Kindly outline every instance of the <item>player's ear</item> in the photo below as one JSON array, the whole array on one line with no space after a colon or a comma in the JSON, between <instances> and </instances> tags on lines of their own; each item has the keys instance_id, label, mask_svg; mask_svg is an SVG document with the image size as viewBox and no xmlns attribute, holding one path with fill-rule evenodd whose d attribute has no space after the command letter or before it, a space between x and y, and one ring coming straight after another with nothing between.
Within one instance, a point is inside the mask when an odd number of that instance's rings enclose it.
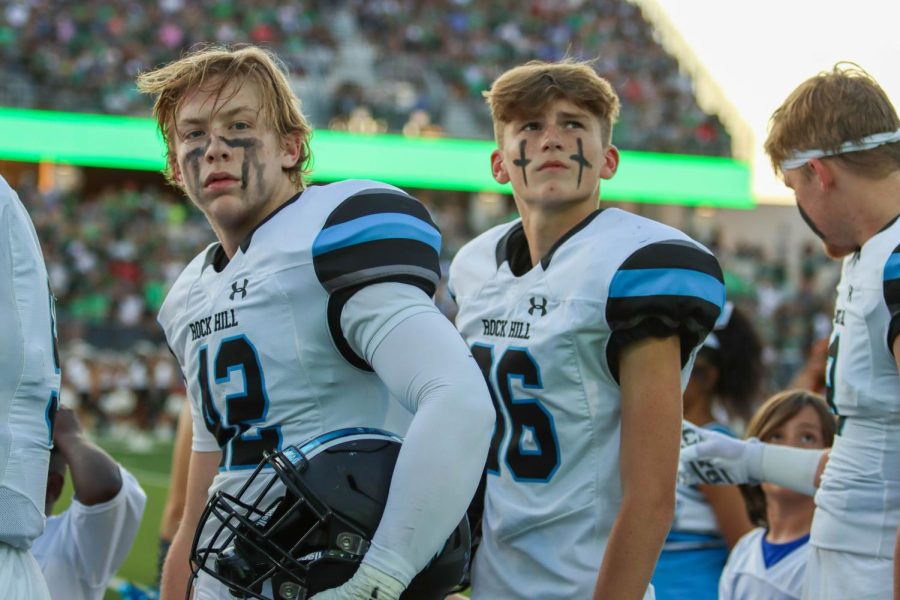
<instances>
[{"instance_id":1,"label":"player's ear","mask_svg":"<svg viewBox=\"0 0 900 600\"><path fill-rule=\"evenodd\" d=\"M814 158L809 161L808 164L813 173L817 183L822 191L825 191L834 185L834 174L830 164L818 158Z\"/></svg>"},{"instance_id":2,"label":"player's ear","mask_svg":"<svg viewBox=\"0 0 900 600\"><path fill-rule=\"evenodd\" d=\"M172 178L179 187L184 188L184 183L182 173L176 159L171 150L168 157L168 163L169 169L172 175Z\"/></svg>"},{"instance_id":3,"label":"player's ear","mask_svg":"<svg viewBox=\"0 0 900 600\"><path fill-rule=\"evenodd\" d=\"M616 174L620 158L619 152L616 146L610 144L603 153L603 163L600 169L600 177L604 179L611 179Z\"/></svg>"},{"instance_id":4,"label":"player's ear","mask_svg":"<svg viewBox=\"0 0 900 600\"><path fill-rule=\"evenodd\" d=\"M510 179L508 172L505 165L501 151L499 149L495 149L491 155L491 168L493 177L498 183L503 184L509 183Z\"/></svg>"},{"instance_id":5,"label":"player's ear","mask_svg":"<svg viewBox=\"0 0 900 600\"><path fill-rule=\"evenodd\" d=\"M283 169L293 169L297 164L301 157L303 145L300 132L291 132L282 137L282 161L281 165Z\"/></svg>"}]
</instances>

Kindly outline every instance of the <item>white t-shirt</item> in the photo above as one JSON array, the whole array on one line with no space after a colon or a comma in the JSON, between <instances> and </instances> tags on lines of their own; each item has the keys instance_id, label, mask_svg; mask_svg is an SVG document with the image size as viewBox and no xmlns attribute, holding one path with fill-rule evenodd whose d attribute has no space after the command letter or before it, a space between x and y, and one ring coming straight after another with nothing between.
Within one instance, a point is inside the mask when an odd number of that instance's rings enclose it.
<instances>
[{"instance_id":1,"label":"white t-shirt","mask_svg":"<svg viewBox=\"0 0 900 600\"><path fill-rule=\"evenodd\" d=\"M805 572L805 567L810 551L810 546L807 542L796 548L768 568L765 563L762 543L767 530L763 528L757 528L744 535L733 548L720 579L719 600L799 600L801 596Z\"/></svg>"},{"instance_id":2,"label":"white t-shirt","mask_svg":"<svg viewBox=\"0 0 900 600\"><path fill-rule=\"evenodd\" d=\"M62 513L48 518L44 534L35 540L32 550L47 581L53 600L101 600L110 581L120 567L130 550L138 530L146 503L146 495L134 477L121 466L122 488L114 498L104 503L87 506L74 499L69 508Z\"/></svg>"}]
</instances>

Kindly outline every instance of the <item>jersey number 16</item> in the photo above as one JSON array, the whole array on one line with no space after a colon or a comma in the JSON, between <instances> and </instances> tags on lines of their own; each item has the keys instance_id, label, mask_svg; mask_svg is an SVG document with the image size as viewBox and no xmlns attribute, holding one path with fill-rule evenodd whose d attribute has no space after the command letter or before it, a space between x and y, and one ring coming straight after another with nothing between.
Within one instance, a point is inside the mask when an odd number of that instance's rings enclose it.
<instances>
[{"instance_id":1,"label":"jersey number 16","mask_svg":"<svg viewBox=\"0 0 900 600\"><path fill-rule=\"evenodd\" d=\"M499 464L501 452L505 457L505 462L513 478L518 481L549 482L560 463L559 447L552 414L535 398L517 398L513 396L512 381L519 378L523 389L542 389L540 368L526 348L508 347L495 363L493 345L474 344L471 351L487 382L497 416L486 467L488 473L499 475ZM507 428L511 431L503 450Z\"/></svg>"}]
</instances>

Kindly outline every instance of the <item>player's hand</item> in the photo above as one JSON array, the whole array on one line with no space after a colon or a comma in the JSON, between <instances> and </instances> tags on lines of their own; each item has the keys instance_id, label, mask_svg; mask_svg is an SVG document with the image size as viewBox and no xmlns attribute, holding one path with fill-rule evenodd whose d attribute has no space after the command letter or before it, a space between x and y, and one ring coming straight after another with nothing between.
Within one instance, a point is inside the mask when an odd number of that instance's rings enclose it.
<instances>
[{"instance_id":1,"label":"player's hand","mask_svg":"<svg viewBox=\"0 0 900 600\"><path fill-rule=\"evenodd\" d=\"M83 431L75 413L72 409L60 405L54 419L53 434L53 440L56 445L63 446L74 438L78 437L83 435Z\"/></svg>"},{"instance_id":2,"label":"player's hand","mask_svg":"<svg viewBox=\"0 0 900 600\"><path fill-rule=\"evenodd\" d=\"M703 484L730 484L759 483L762 477L763 444L754 438L743 441L715 431L698 427L687 421L683 421L679 473L679 483L684 485Z\"/></svg>"},{"instance_id":3,"label":"player's hand","mask_svg":"<svg viewBox=\"0 0 900 600\"><path fill-rule=\"evenodd\" d=\"M310 600L369 600L373 598L380 600L397 600L406 588L399 581L375 568L366 564L361 564L354 576L340 587L321 592L313 596Z\"/></svg>"}]
</instances>

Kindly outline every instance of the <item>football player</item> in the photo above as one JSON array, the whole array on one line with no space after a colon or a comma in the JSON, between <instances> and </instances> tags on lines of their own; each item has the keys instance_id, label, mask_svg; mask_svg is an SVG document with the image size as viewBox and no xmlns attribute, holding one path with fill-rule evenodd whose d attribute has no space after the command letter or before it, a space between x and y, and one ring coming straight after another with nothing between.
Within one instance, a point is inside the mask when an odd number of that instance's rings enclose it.
<instances>
[{"instance_id":1,"label":"football player","mask_svg":"<svg viewBox=\"0 0 900 600\"><path fill-rule=\"evenodd\" d=\"M235 493L266 453L346 427L375 427L405 436L383 518L361 566L347 584L317 595L317 599L371 598L394 599L439 550L461 520L480 478L494 417L485 383L466 345L430 299L439 278L440 234L423 205L398 188L372 181L344 181L323 186L307 186L304 178L310 159L310 129L276 56L252 46L235 49L208 47L138 77L139 89L156 97L154 114L168 147L167 174L205 214L218 239L189 264L168 293L158 318L185 376L193 415L193 438L185 512L166 559L161 590L163 598L183 598L188 580L188 554L199 516L211 492ZM195 583L194 598L229 598L226 588L202 572Z\"/></svg>"},{"instance_id":2,"label":"football player","mask_svg":"<svg viewBox=\"0 0 900 600\"><path fill-rule=\"evenodd\" d=\"M49 599L49 593L40 569L29 549L45 527L44 504L54 416L58 407L60 374L55 332L54 299L49 288L48 277L37 235L25 208L6 180L0 177L0 330L3 334L0 344L0 478L0 584L4 597L18 600Z\"/></svg>"},{"instance_id":3,"label":"football player","mask_svg":"<svg viewBox=\"0 0 900 600\"><path fill-rule=\"evenodd\" d=\"M54 448L51 454L45 509L48 518L45 530L34 542L33 553L45 576L53 600L102 600L109 583L127 556L138 531L146 503L146 495L135 478L104 451L86 438L73 410L60 407L54 423ZM67 467L71 475L74 497L69 507L59 515L49 516L62 491Z\"/></svg>"},{"instance_id":4,"label":"football player","mask_svg":"<svg viewBox=\"0 0 900 600\"><path fill-rule=\"evenodd\" d=\"M684 452L685 462L700 458L708 466L728 473L733 482L767 481L815 495L816 506L810 540L812 548L804 582L804 598L887 598L893 591L892 559L900 513L900 382L897 375L900 358L900 210L900 120L888 96L875 80L858 66L844 63L802 82L774 113L765 148L775 168L794 193L799 211L814 233L821 238L828 256L843 259L826 370L826 397L840 419L833 449L829 452L778 447L755 442L723 440L713 432L701 432Z\"/></svg>"},{"instance_id":5,"label":"football player","mask_svg":"<svg viewBox=\"0 0 900 600\"><path fill-rule=\"evenodd\" d=\"M601 183L615 175L620 155L610 139L620 103L611 85L587 63L531 62L503 73L485 94L492 112L497 149L491 155L492 174L498 183L510 183L520 218L487 231L466 245L456 256L450 268L450 287L460 307L456 322L490 385L498 416L488 457L482 541L474 557L473 599L520 598L653 598L650 576L672 519L683 392L697 348L713 327L726 299L721 270L713 254L678 230L615 208L598 209Z\"/></svg>"}]
</instances>

